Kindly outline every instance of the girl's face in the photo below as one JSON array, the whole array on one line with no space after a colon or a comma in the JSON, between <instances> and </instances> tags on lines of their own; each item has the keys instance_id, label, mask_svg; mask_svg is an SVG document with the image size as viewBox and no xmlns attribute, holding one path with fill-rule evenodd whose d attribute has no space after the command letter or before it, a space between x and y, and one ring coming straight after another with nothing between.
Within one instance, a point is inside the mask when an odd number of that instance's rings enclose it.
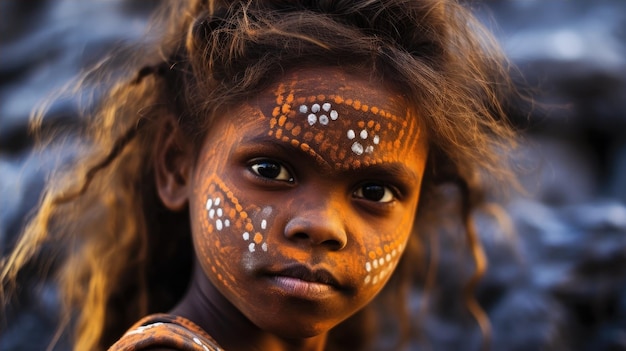
<instances>
[{"instance_id":1,"label":"girl's face","mask_svg":"<svg viewBox=\"0 0 626 351\"><path fill-rule=\"evenodd\" d=\"M427 155L427 142L419 120L410 110L401 96L383 85L331 68L302 70L287 75L259 96L226 113L215 123L202 148L191 178L190 208L194 243L198 261L210 283L248 319L260 329L287 337L310 337L327 331L362 308L380 291L399 261L411 232Z\"/></svg>"}]
</instances>

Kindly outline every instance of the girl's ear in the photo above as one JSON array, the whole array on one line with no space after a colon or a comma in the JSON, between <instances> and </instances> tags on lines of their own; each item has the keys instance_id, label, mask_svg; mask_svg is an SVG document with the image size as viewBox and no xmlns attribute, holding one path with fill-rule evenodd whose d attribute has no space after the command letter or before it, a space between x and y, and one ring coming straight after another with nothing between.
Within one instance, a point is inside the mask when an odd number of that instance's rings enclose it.
<instances>
[{"instance_id":1,"label":"girl's ear","mask_svg":"<svg viewBox=\"0 0 626 351\"><path fill-rule=\"evenodd\" d=\"M155 164L155 178L156 186L160 199L167 208L174 211L179 211L185 208L188 202L188 192L193 163L192 147L185 139L180 128L173 119L169 119L160 129L157 135L154 146Z\"/></svg>"}]
</instances>

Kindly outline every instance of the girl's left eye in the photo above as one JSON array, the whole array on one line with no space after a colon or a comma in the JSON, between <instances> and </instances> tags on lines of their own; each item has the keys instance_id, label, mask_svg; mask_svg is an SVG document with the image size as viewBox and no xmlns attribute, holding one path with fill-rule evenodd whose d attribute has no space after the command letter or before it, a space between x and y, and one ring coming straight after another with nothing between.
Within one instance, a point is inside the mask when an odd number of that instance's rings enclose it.
<instances>
[{"instance_id":1,"label":"girl's left eye","mask_svg":"<svg viewBox=\"0 0 626 351\"><path fill-rule=\"evenodd\" d=\"M268 160L262 160L254 163L250 165L250 169L257 175L261 177L270 179L275 180L293 182L293 178L289 171L285 167L279 163L274 161Z\"/></svg>"},{"instance_id":2,"label":"girl's left eye","mask_svg":"<svg viewBox=\"0 0 626 351\"><path fill-rule=\"evenodd\" d=\"M374 183L367 183L358 188L354 193L354 196L365 199L371 201L383 203L388 203L394 200L395 196L392 190L388 187L380 184Z\"/></svg>"}]
</instances>

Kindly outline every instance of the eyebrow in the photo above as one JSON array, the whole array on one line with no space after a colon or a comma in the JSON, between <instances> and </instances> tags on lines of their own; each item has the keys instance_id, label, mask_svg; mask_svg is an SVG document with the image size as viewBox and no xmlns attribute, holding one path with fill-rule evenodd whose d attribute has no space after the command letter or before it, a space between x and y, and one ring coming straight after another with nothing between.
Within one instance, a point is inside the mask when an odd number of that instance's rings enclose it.
<instances>
[{"instance_id":1,"label":"eyebrow","mask_svg":"<svg viewBox=\"0 0 626 351\"><path fill-rule=\"evenodd\" d=\"M267 135L259 135L248 138L244 138L241 143L261 144L267 147L271 147L281 151L288 154L294 153L294 151L302 156L310 159L314 162L319 166L324 167L332 167L324 158L312 149L311 150L317 157L299 147L295 146L288 142L277 139L275 137Z\"/></svg>"},{"instance_id":2,"label":"eyebrow","mask_svg":"<svg viewBox=\"0 0 626 351\"><path fill-rule=\"evenodd\" d=\"M365 166L361 166L360 168L356 169L351 169L345 172L348 173L359 173L365 171L370 175L383 177L388 177L396 179L400 179L418 182L420 177L403 163L401 162L383 162L385 163Z\"/></svg>"},{"instance_id":3,"label":"eyebrow","mask_svg":"<svg viewBox=\"0 0 626 351\"><path fill-rule=\"evenodd\" d=\"M386 162L370 165L363 165L358 168L351 168L339 171L349 176L366 172L369 176L376 177L384 177L407 180L413 182L419 182L420 176L408 167L403 162ZM334 168L334 167L324 160L323 163L308 152L292 145L288 142L276 139L275 137L266 135L259 135L242 139L242 143L249 144L261 144L265 147L271 147L288 154L296 152L306 158L308 158L320 166ZM318 153L319 159L323 159Z\"/></svg>"}]
</instances>

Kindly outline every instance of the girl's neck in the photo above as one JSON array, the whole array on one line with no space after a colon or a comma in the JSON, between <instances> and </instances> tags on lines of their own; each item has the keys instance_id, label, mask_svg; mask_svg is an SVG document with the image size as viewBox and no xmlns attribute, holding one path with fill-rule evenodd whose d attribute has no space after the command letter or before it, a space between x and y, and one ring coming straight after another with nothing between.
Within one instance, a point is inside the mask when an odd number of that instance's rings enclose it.
<instances>
[{"instance_id":1,"label":"girl's neck","mask_svg":"<svg viewBox=\"0 0 626 351\"><path fill-rule=\"evenodd\" d=\"M227 351L271 350L282 351L321 351L325 348L327 333L306 339L288 339L263 331L253 324L213 286L203 273L201 268L196 265L191 285L187 293L179 303L170 313L186 318L198 325L212 337Z\"/></svg>"}]
</instances>

